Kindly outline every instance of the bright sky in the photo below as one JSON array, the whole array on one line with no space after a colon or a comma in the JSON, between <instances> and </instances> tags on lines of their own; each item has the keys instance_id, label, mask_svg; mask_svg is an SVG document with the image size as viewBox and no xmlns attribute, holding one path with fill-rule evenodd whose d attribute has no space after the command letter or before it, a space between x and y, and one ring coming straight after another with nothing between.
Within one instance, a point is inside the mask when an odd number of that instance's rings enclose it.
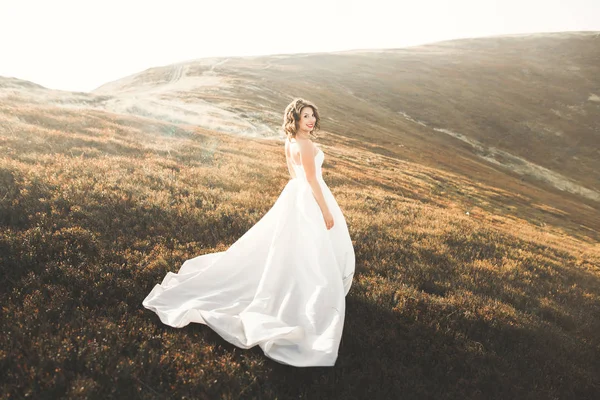
<instances>
[{"instance_id":1,"label":"bright sky","mask_svg":"<svg viewBox=\"0 0 600 400\"><path fill-rule=\"evenodd\" d=\"M50 88L77 91L89 91L103 84L152 67L206 57L233 56L332 51L374 48L398 48L449 39L519 33L569 31L600 31L600 0L347 0L160 0L0 0L0 76L10 76L32 81Z\"/></svg>"}]
</instances>

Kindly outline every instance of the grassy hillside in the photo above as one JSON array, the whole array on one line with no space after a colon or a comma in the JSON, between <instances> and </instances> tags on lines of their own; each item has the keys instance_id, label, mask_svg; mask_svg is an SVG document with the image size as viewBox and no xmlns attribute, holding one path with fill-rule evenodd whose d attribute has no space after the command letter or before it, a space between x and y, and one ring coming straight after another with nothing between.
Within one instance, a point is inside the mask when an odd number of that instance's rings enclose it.
<instances>
[{"instance_id":1,"label":"grassy hillside","mask_svg":"<svg viewBox=\"0 0 600 400\"><path fill-rule=\"evenodd\" d=\"M485 163L465 176L388 154L386 146L362 142L334 132L323 132L319 141L325 153L324 176L345 214L356 251L357 273L347 300L346 324L336 367L295 369L268 360L257 347L244 352L225 342L205 326L194 324L178 330L164 325L140 303L168 271L176 271L183 261L196 255L225 250L267 212L288 180L281 141L238 137L187 126L90 109L75 110L13 99L0 105L0 272L4 279L0 289L0 391L2 398L191 398L338 399L367 398L504 399L597 398L600 393L600 248L591 235L550 204L551 199L584 211L584 206L561 193L505 190L477 178L488 174ZM530 193L546 194L546 200L531 201Z\"/></svg>"},{"instance_id":2,"label":"grassy hillside","mask_svg":"<svg viewBox=\"0 0 600 400\"><path fill-rule=\"evenodd\" d=\"M275 136L280 119L279 111L288 104L292 95L303 96L316 102L323 109L325 128L346 137L384 146L390 155L467 175L481 161L504 172L512 171L530 183L563 188L572 193L584 193L583 199L600 199L600 32L572 32L456 40L401 49L196 60L168 66L153 68L101 87L94 92L112 98L104 103L108 109L167 120L183 120L218 130L266 136ZM441 147L453 156L457 151L469 162L459 166L439 159Z\"/></svg>"}]
</instances>

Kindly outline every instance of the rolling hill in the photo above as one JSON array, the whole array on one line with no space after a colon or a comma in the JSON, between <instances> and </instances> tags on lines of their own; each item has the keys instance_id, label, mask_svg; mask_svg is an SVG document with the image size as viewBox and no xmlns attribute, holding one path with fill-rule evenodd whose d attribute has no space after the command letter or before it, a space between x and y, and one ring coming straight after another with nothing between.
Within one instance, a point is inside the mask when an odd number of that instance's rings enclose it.
<instances>
[{"instance_id":1,"label":"rolling hill","mask_svg":"<svg viewBox=\"0 0 600 400\"><path fill-rule=\"evenodd\" d=\"M94 93L114 96L106 108L117 111L193 123L206 128L265 137L277 136L281 110L293 93L313 100L323 108L326 129L354 139L383 146L393 155L415 159L408 153L425 152L430 145L449 146L452 154L457 147L492 164L598 201L600 194L600 33L585 33L529 35L451 41L395 50L288 55L246 58L208 59L155 68L100 87Z\"/></svg>"},{"instance_id":2,"label":"rolling hill","mask_svg":"<svg viewBox=\"0 0 600 400\"><path fill-rule=\"evenodd\" d=\"M600 34L592 32L523 35L450 41L402 49L196 60L147 70L102 86L91 93L71 93L51 91L24 82L21 90L0 88L0 93L66 107L83 107L139 116L177 124L188 124L243 136L279 139L281 111L293 96L302 96L317 102L324 116L323 127L357 148L368 149L382 157L411 161L467 176L510 192L523 194L527 200L523 210L508 212L536 223L567 226L572 235L582 231L598 240L600 189ZM558 210L559 218L551 213L530 212L532 204L543 203ZM495 205L494 212L505 214L502 205ZM471 198L472 206L482 206L481 202Z\"/></svg>"},{"instance_id":3,"label":"rolling hill","mask_svg":"<svg viewBox=\"0 0 600 400\"><path fill-rule=\"evenodd\" d=\"M0 289L0 393L7 398L165 398L397 398L399 394L412 398L596 398L600 390L600 318L599 119L600 34L584 32L513 36L451 41L404 49L199 60L150 69L83 94L52 90L30 82L0 76L0 272L5 280ZM165 326L140 306L143 298L167 271L175 271L185 259L226 249L266 213L289 178L278 127L283 108L295 95L309 98L319 105L323 120L318 143L325 152L324 176L346 216L357 259L357 274L349 295L343 340L336 368L290 368L265 359L259 349L240 351L203 326L195 325L179 330Z\"/></svg>"}]
</instances>

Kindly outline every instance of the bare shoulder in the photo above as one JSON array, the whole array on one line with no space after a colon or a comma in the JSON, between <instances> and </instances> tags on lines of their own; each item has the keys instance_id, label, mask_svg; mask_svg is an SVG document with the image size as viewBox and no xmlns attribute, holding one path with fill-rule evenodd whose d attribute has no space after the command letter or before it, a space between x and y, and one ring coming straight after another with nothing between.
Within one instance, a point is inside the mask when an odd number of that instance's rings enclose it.
<instances>
[{"instance_id":1,"label":"bare shoulder","mask_svg":"<svg viewBox=\"0 0 600 400\"><path fill-rule=\"evenodd\" d=\"M301 153L306 153L314 155L318 150L318 149L314 143L309 139L306 139L302 140L298 140L292 143L296 143Z\"/></svg>"}]
</instances>

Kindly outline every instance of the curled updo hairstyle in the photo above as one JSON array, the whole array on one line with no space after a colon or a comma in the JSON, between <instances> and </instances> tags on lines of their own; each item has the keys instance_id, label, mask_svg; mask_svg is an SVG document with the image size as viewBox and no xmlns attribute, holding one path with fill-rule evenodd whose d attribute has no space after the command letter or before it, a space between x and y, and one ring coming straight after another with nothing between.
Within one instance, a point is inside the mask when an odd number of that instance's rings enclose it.
<instances>
[{"instance_id":1,"label":"curled updo hairstyle","mask_svg":"<svg viewBox=\"0 0 600 400\"><path fill-rule=\"evenodd\" d=\"M305 107L311 107L313 111L316 121L314 126L309 135L312 139L316 138L315 132L319 130L320 126L320 116L317 107L311 102L300 98L296 98L286 107L283 118L283 123L282 127L288 139L295 138L298 128L298 124L301 117L301 110Z\"/></svg>"}]
</instances>

